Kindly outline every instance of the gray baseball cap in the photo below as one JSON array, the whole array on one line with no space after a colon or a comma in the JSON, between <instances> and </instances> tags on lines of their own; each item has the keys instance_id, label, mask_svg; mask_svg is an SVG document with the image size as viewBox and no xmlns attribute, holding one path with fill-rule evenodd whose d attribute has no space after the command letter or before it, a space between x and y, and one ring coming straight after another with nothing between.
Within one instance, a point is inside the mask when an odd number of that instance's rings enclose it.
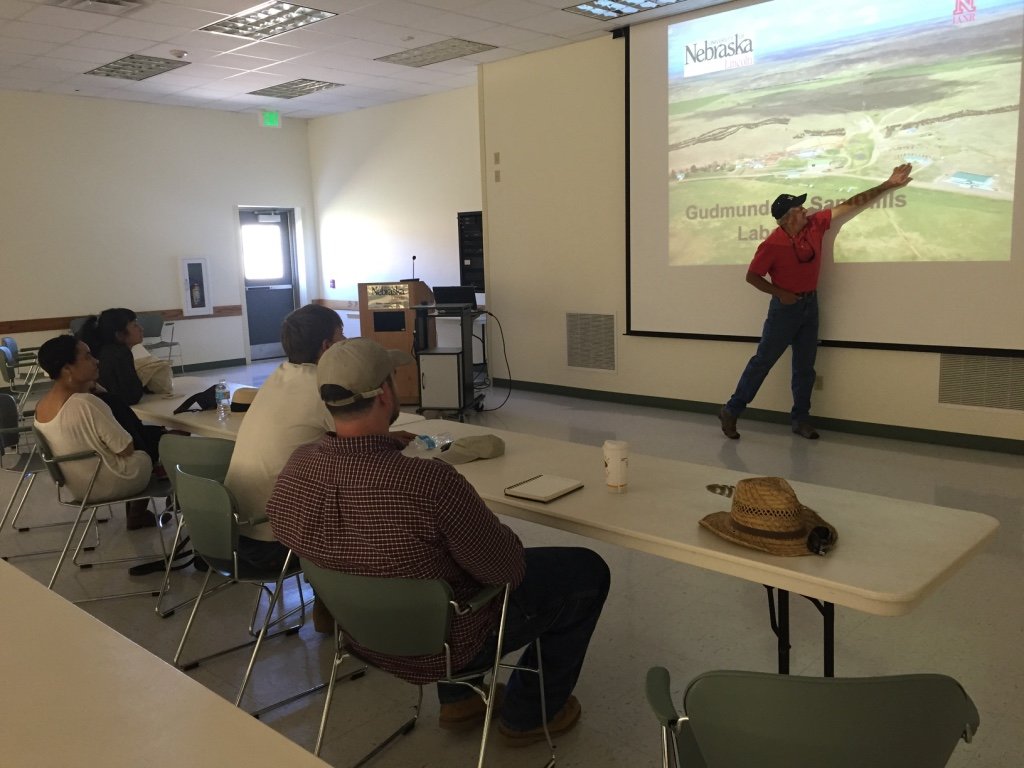
<instances>
[{"instance_id":1,"label":"gray baseball cap","mask_svg":"<svg viewBox=\"0 0 1024 768\"><path fill-rule=\"evenodd\" d=\"M381 385L396 369L404 365L414 363L415 359L409 354L401 350L386 349L370 339L357 338L340 341L328 348L317 363L317 388L327 385L335 385L349 391L350 396L324 402L331 406L344 406L375 397L383 391Z\"/></svg>"}]
</instances>

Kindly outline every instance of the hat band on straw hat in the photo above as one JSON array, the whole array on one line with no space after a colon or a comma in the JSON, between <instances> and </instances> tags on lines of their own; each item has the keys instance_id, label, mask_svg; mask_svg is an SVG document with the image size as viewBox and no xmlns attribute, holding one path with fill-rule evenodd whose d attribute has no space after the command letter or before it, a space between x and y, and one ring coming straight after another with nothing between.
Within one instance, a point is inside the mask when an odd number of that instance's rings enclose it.
<instances>
[{"instance_id":1,"label":"hat band on straw hat","mask_svg":"<svg viewBox=\"0 0 1024 768\"><path fill-rule=\"evenodd\" d=\"M734 528L747 534L763 538L781 540L798 539L806 536L807 532L802 529L787 531L773 531L749 527L742 524L733 519L732 524Z\"/></svg>"}]
</instances>

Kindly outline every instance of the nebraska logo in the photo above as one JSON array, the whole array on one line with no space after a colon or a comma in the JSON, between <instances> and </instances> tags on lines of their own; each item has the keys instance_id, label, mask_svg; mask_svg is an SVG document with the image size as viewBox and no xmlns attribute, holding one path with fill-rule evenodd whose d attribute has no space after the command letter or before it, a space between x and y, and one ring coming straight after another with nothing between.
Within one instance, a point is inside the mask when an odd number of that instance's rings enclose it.
<instances>
[{"instance_id":1,"label":"nebraska logo","mask_svg":"<svg viewBox=\"0 0 1024 768\"><path fill-rule=\"evenodd\" d=\"M961 24L974 22L976 14L975 0L955 0L955 5L952 16L954 24Z\"/></svg>"},{"instance_id":2,"label":"nebraska logo","mask_svg":"<svg viewBox=\"0 0 1024 768\"><path fill-rule=\"evenodd\" d=\"M684 77L752 65L754 61L754 47L752 39L737 34L730 38L722 38L691 43L685 46Z\"/></svg>"}]
</instances>

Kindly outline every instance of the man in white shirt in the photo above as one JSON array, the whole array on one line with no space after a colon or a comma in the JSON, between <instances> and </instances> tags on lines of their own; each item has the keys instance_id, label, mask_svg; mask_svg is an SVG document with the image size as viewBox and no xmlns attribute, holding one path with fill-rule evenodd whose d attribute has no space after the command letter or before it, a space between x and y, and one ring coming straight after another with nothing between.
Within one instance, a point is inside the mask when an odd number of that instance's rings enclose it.
<instances>
[{"instance_id":1,"label":"man in white shirt","mask_svg":"<svg viewBox=\"0 0 1024 768\"><path fill-rule=\"evenodd\" d=\"M320 397L316 375L316 363L327 348L344 338L342 322L336 311L311 303L287 315L282 326L281 339L288 361L280 365L264 382L242 420L225 483L236 497L240 521L265 519L265 508L278 475L296 448L319 439L334 428L333 420ZM239 544L239 558L255 566L271 569L281 567L288 549L276 540L268 522L242 526Z\"/></svg>"}]
</instances>

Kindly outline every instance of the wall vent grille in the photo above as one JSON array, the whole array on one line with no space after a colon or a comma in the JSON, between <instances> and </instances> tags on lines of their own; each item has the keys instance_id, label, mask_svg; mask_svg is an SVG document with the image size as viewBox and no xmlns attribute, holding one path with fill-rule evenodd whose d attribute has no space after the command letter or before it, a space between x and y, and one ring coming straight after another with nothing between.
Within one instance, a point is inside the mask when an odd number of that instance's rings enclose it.
<instances>
[{"instance_id":1,"label":"wall vent grille","mask_svg":"<svg viewBox=\"0 0 1024 768\"><path fill-rule=\"evenodd\" d=\"M572 367L615 371L615 315L574 313L566 313L567 354L567 366Z\"/></svg>"},{"instance_id":2,"label":"wall vent grille","mask_svg":"<svg viewBox=\"0 0 1024 768\"><path fill-rule=\"evenodd\" d=\"M940 358L939 403L986 407L1024 411L1024 358L999 357L975 355L941 354Z\"/></svg>"}]
</instances>

